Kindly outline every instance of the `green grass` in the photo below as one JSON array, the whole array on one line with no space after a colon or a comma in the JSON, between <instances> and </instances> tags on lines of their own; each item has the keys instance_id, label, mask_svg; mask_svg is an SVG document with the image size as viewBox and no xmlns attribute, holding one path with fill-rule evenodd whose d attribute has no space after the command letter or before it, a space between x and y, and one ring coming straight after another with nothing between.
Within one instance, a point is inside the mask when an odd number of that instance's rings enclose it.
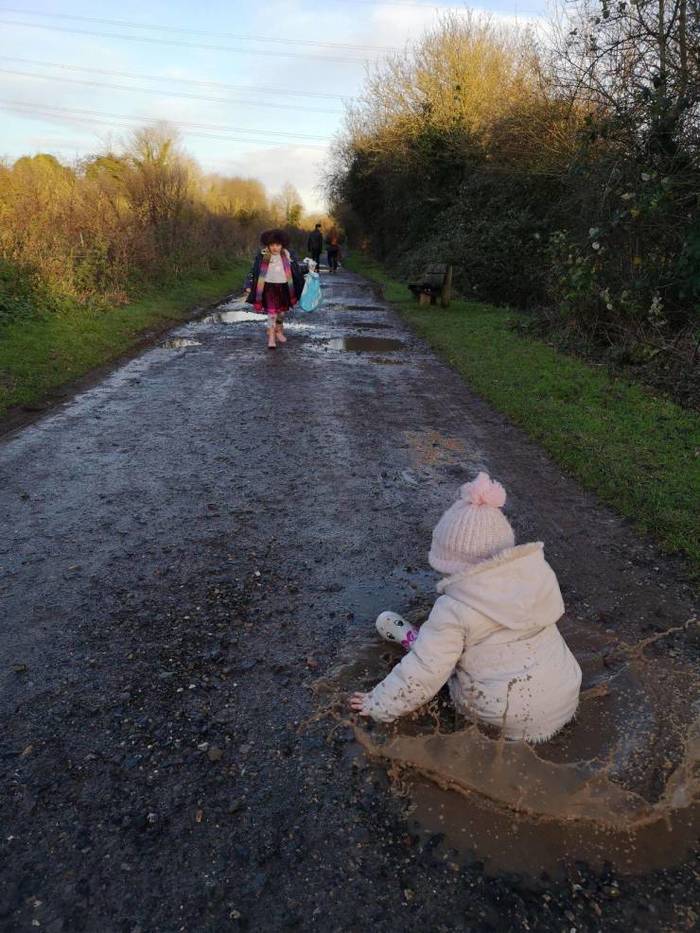
<instances>
[{"instance_id":1,"label":"green grass","mask_svg":"<svg viewBox=\"0 0 700 933\"><path fill-rule=\"evenodd\" d=\"M695 573L700 573L700 415L632 383L611 377L608 372L564 354L539 341L516 334L511 326L515 312L472 301L455 300L449 309L419 307L407 288L387 275L382 266L359 254L349 261L349 267L382 285L385 298L396 305L403 317L462 375L468 385L536 439L566 471L635 523L640 530L652 534L666 551L683 553L689 560Z\"/></svg>"},{"instance_id":2,"label":"green grass","mask_svg":"<svg viewBox=\"0 0 700 933\"><path fill-rule=\"evenodd\" d=\"M0 417L12 406L38 404L53 390L80 377L120 356L134 346L146 331L182 321L197 305L210 302L240 288L249 265L246 261L235 261L224 271L192 277L160 290L150 292L139 300L120 307L96 309L67 303L65 309L16 321L0 327Z\"/></svg>"}]
</instances>

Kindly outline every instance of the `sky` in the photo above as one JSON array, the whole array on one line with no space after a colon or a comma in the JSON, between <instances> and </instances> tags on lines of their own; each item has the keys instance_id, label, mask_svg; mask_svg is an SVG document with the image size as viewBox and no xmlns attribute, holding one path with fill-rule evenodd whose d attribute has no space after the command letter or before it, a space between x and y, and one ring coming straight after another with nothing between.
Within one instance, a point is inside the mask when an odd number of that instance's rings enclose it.
<instances>
[{"instance_id":1,"label":"sky","mask_svg":"<svg viewBox=\"0 0 700 933\"><path fill-rule=\"evenodd\" d=\"M272 196L288 181L298 189L308 211L324 209L322 178L329 161L329 144L342 127L344 105L360 93L368 65L376 59L401 50L435 22L442 9L465 9L463 4L422 0L269 0L263 2L160 0L106 0L96 5L93 0L0 0L0 157L11 162L23 155L49 151L66 163L120 144L136 126L164 119L178 127L184 148L206 172L260 178ZM498 18L523 22L545 16L545 0L487 0L471 9L489 10Z\"/></svg>"}]
</instances>

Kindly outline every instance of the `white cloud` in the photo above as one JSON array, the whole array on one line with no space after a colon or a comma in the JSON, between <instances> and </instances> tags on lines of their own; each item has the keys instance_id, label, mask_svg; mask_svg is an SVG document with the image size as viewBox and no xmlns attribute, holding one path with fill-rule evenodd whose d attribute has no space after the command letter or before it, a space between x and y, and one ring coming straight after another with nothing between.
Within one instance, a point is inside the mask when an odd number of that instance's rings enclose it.
<instances>
[{"instance_id":1,"label":"white cloud","mask_svg":"<svg viewBox=\"0 0 700 933\"><path fill-rule=\"evenodd\" d=\"M238 54L135 43L16 27L2 30L0 53L52 62L253 87L281 87L299 91L319 91L348 99L358 94L364 83L365 65L340 63L329 58L362 56L362 52L316 46L267 46L280 49L277 57L251 54L257 43L244 43L222 36L220 45L245 46L245 53ZM281 110L240 103L224 103L80 85L58 80L30 80L0 73L0 99L20 99L39 108L49 105L127 115L140 121L167 120L177 123L207 123L255 129L263 139L271 132L302 133L332 137L342 124L342 117L313 113L293 107L340 107L340 102L277 96ZM200 19L192 28L213 29L221 22L221 32L263 34L274 27L276 35L326 43L402 47L436 22L440 11L431 6L380 6L344 0L310 3L306 0L268 0L264 6L209 0L195 15ZM323 196L319 191L329 152L298 144L274 146L241 141L246 134L229 131L238 141L200 137L184 126L181 131L185 147L206 170L258 177L273 194L287 179L298 188L308 209L322 209ZM3 145L12 159L35 148L80 146L93 153L110 131L110 125L89 125L61 112L50 116L9 113L3 112ZM196 93L216 97L237 97L236 91L190 87L175 81L161 85L173 92ZM163 17L163 25L183 26L191 14L174 3ZM133 0L126 0L118 16L140 21L148 17ZM50 69L1 62L0 67L50 74ZM129 84L129 79L95 74L95 82ZM60 70L55 76L92 79L92 75ZM119 138L129 134L116 118L110 121ZM514 22L511 13L493 13L495 19ZM133 84L153 88L154 82L135 78ZM528 7L538 6L543 0L521 0ZM282 57L284 51L297 53L298 58ZM151 18L158 22L158 12L151 10ZM274 97L267 92L262 97L270 102ZM377 55L368 48L364 57ZM255 98L255 92L237 95Z\"/></svg>"},{"instance_id":2,"label":"white cloud","mask_svg":"<svg viewBox=\"0 0 700 933\"><path fill-rule=\"evenodd\" d=\"M256 177L264 183L269 193L273 195L279 191L285 182L289 181L300 191L306 210L325 210L324 200L321 189L323 178L323 172L327 164L327 151L321 152L301 146L287 146L270 149L256 149L247 151L240 156L233 156L229 159L209 159L202 157L199 162L205 170L225 174Z\"/></svg>"}]
</instances>

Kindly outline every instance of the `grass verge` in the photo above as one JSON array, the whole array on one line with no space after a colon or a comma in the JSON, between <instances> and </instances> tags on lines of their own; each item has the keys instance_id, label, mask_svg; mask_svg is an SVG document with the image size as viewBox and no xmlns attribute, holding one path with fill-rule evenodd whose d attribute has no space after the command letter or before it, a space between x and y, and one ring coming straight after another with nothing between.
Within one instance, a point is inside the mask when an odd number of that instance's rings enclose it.
<instances>
[{"instance_id":1,"label":"grass verge","mask_svg":"<svg viewBox=\"0 0 700 933\"><path fill-rule=\"evenodd\" d=\"M437 350L463 376L468 385L538 441L565 470L624 515L633 520L639 529L654 536L665 550L686 555L695 574L700 574L700 416L638 385L614 378L607 372L562 353L535 339L519 336L509 326L516 312L472 301L453 301L449 309L419 309L408 288L390 277L381 265L362 255L354 255L348 263L349 268L382 285L385 298L395 305L407 322Z\"/></svg>"},{"instance_id":2,"label":"grass verge","mask_svg":"<svg viewBox=\"0 0 700 933\"><path fill-rule=\"evenodd\" d=\"M88 306L70 305L60 312L41 314L0 326L0 418L13 406L31 406L39 403L52 391L121 356L137 344L147 331L164 329L185 319L195 306L213 301L240 287L250 264L243 260L234 262L225 270L203 276L192 276L168 287L148 293L137 301L120 307L95 309Z\"/></svg>"}]
</instances>

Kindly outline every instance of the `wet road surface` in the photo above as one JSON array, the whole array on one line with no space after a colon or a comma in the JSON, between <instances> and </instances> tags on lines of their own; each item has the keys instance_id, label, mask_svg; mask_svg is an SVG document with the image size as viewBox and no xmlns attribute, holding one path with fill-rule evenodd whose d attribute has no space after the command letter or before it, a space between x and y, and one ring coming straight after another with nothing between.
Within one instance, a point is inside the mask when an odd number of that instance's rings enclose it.
<instances>
[{"instance_id":1,"label":"wet road surface","mask_svg":"<svg viewBox=\"0 0 700 933\"><path fill-rule=\"evenodd\" d=\"M346 930L600 930L693 929L698 893L698 860L641 879L572 866L563 880L485 874L480 863L458 864L438 836L410 832L403 801L380 768L366 764L348 727L320 716L315 686L350 640L370 631L379 610L429 607L436 580L426 561L432 527L460 484L485 467L506 485L517 540L541 539L561 581L570 623L578 619L632 641L686 622L695 606L680 563L663 557L556 468L538 448L478 398L407 329L364 280L345 272L325 281L326 307L289 325L287 347L266 351L263 326L233 302L208 318L185 326L49 416L0 442L0 670L2 803L0 927L3 931ZM698 644L683 632L660 643L658 651L689 654Z\"/></svg>"}]
</instances>

